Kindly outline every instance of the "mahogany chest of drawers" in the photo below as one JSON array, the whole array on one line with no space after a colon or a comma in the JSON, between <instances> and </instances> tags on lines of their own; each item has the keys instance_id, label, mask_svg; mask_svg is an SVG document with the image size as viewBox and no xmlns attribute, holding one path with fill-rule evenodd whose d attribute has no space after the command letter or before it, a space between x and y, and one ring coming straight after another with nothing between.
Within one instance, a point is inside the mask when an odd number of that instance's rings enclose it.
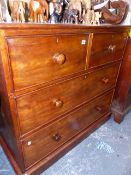
<instances>
[{"instance_id":1,"label":"mahogany chest of drawers","mask_svg":"<svg viewBox=\"0 0 131 175\"><path fill-rule=\"evenodd\" d=\"M0 26L0 88L1 106L0 125L1 143L17 174L39 174L56 160L84 138L91 132L108 119L111 113L111 105L122 60L128 36L129 27L111 26L99 26L65 25L43 25L21 24L4 24Z\"/></svg>"}]
</instances>

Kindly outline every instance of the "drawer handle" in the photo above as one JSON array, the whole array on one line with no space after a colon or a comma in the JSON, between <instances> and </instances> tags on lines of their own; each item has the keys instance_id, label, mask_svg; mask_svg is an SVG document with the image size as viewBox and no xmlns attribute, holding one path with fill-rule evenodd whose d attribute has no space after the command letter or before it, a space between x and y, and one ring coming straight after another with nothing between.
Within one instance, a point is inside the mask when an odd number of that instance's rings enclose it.
<instances>
[{"instance_id":1,"label":"drawer handle","mask_svg":"<svg viewBox=\"0 0 131 175\"><path fill-rule=\"evenodd\" d=\"M61 140L61 136L57 133L52 136L53 140L58 142L59 141Z\"/></svg>"},{"instance_id":2,"label":"drawer handle","mask_svg":"<svg viewBox=\"0 0 131 175\"><path fill-rule=\"evenodd\" d=\"M62 101L58 99L53 99L53 103L55 106L55 107L59 108L63 106L63 101Z\"/></svg>"},{"instance_id":3,"label":"drawer handle","mask_svg":"<svg viewBox=\"0 0 131 175\"><path fill-rule=\"evenodd\" d=\"M27 144L28 146L32 145L32 141L28 141Z\"/></svg>"},{"instance_id":4,"label":"drawer handle","mask_svg":"<svg viewBox=\"0 0 131 175\"><path fill-rule=\"evenodd\" d=\"M98 106L96 108L97 111L101 112L102 111L102 107Z\"/></svg>"},{"instance_id":5,"label":"drawer handle","mask_svg":"<svg viewBox=\"0 0 131 175\"><path fill-rule=\"evenodd\" d=\"M66 60L66 58L64 54L59 53L55 53L53 56L53 58L54 62L58 63L60 65L64 64Z\"/></svg>"},{"instance_id":6,"label":"drawer handle","mask_svg":"<svg viewBox=\"0 0 131 175\"><path fill-rule=\"evenodd\" d=\"M114 52L114 51L116 47L116 45L109 45L108 50L112 52Z\"/></svg>"},{"instance_id":7,"label":"drawer handle","mask_svg":"<svg viewBox=\"0 0 131 175\"><path fill-rule=\"evenodd\" d=\"M102 80L103 83L106 84L109 82L109 79L104 77Z\"/></svg>"}]
</instances>

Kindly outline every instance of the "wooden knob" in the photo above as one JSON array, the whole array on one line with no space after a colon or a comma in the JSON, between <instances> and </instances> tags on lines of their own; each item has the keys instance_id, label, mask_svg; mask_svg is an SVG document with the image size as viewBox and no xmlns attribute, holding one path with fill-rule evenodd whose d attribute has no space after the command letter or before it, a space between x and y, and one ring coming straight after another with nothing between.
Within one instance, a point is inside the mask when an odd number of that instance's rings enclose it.
<instances>
[{"instance_id":1,"label":"wooden knob","mask_svg":"<svg viewBox=\"0 0 131 175\"><path fill-rule=\"evenodd\" d=\"M62 140L61 139L61 136L57 133L52 136L53 140L58 141Z\"/></svg>"},{"instance_id":2,"label":"wooden knob","mask_svg":"<svg viewBox=\"0 0 131 175\"><path fill-rule=\"evenodd\" d=\"M60 65L64 64L66 60L66 59L65 55L60 53L55 53L57 54L54 54L53 58L54 62L58 63Z\"/></svg>"},{"instance_id":3,"label":"wooden knob","mask_svg":"<svg viewBox=\"0 0 131 175\"><path fill-rule=\"evenodd\" d=\"M104 77L102 80L103 83L106 84L109 82L109 79Z\"/></svg>"},{"instance_id":4,"label":"wooden knob","mask_svg":"<svg viewBox=\"0 0 131 175\"><path fill-rule=\"evenodd\" d=\"M59 108L63 106L63 101L62 101L59 99L53 99L53 103L55 106L55 107Z\"/></svg>"},{"instance_id":5,"label":"wooden knob","mask_svg":"<svg viewBox=\"0 0 131 175\"><path fill-rule=\"evenodd\" d=\"M112 52L114 52L114 51L116 47L116 45L109 45L108 50Z\"/></svg>"}]
</instances>

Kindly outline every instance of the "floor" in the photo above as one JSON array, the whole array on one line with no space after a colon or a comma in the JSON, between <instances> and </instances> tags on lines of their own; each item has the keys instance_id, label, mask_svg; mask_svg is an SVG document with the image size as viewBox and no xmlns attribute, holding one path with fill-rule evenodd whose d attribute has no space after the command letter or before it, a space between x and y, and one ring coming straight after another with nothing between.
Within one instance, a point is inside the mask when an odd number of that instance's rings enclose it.
<instances>
[{"instance_id":1,"label":"floor","mask_svg":"<svg viewBox=\"0 0 131 175\"><path fill-rule=\"evenodd\" d=\"M112 118L93 133L77 146L69 152L52 166L47 170L40 175L131 175L131 111L129 111L126 115L124 120L120 125L114 122ZM15 175L1 147L0 148L0 175Z\"/></svg>"}]
</instances>

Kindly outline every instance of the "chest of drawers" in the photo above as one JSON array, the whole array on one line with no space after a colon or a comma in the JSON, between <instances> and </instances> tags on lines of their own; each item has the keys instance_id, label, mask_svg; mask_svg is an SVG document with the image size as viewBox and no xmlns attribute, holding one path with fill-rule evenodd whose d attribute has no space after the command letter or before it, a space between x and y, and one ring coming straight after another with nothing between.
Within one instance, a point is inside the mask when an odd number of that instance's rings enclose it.
<instances>
[{"instance_id":1,"label":"chest of drawers","mask_svg":"<svg viewBox=\"0 0 131 175\"><path fill-rule=\"evenodd\" d=\"M111 113L111 105L122 60L127 41L129 27L100 26L98 27L93 26L91 27L79 25L46 25L18 24L4 24L0 26L0 88L1 106L0 125L1 143L17 174L39 174L61 156L78 143L90 133L108 119Z\"/></svg>"}]
</instances>

